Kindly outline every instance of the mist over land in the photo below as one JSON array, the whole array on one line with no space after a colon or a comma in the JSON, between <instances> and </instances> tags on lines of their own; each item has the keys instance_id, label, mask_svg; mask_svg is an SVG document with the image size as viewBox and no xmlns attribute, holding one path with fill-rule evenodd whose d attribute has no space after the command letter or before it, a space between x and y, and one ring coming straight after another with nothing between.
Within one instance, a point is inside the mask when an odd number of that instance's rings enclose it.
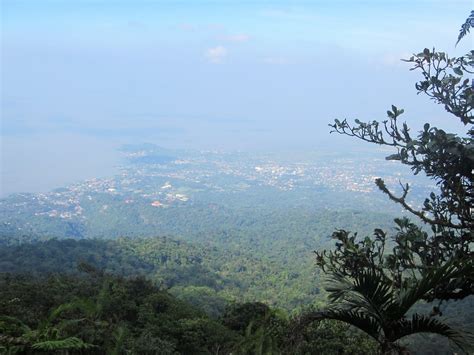
<instances>
[{"instance_id":1,"label":"mist over land","mask_svg":"<svg viewBox=\"0 0 474 355\"><path fill-rule=\"evenodd\" d=\"M233 1L212 4L212 12L206 11L206 6L190 5L174 6L168 1L153 3L138 0L132 10L125 2L112 6L103 1L81 2L47 1L43 2L6 0L2 17L2 76L1 117L2 152L1 195L23 191L43 191L82 179L113 173L119 158L115 151L121 144L148 142L171 148L241 151L323 150L341 152L363 146L351 140L329 134L328 124L335 118L382 119L392 103L405 108L407 121L418 128L427 120L446 123L446 115L442 109L415 95L413 85L415 77L399 59L430 45L453 50L452 37L445 33L455 33L464 9L452 10L443 19L443 30L432 28L433 19L445 14L445 4L438 1L426 7L422 2L406 8L390 2L391 21L385 22L386 8L378 4L358 3L356 12L322 4L289 5L284 2L247 4L243 6ZM467 40L454 50L459 53L470 46ZM425 26L431 31L416 31Z\"/></svg>"}]
</instances>

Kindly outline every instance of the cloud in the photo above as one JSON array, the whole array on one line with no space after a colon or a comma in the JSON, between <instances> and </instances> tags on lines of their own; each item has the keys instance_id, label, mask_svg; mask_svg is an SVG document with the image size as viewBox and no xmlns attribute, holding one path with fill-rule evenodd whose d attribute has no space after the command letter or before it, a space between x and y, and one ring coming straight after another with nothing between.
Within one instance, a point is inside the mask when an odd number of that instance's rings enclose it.
<instances>
[{"instance_id":1,"label":"cloud","mask_svg":"<svg viewBox=\"0 0 474 355\"><path fill-rule=\"evenodd\" d=\"M221 46L215 46L217 47L210 48L206 51L205 55L211 63L221 63L223 60L227 55L227 50L225 47Z\"/></svg>"},{"instance_id":2,"label":"cloud","mask_svg":"<svg viewBox=\"0 0 474 355\"><path fill-rule=\"evenodd\" d=\"M247 42L250 38L250 36L246 34L236 34L232 35L223 36L222 39L222 40L230 42Z\"/></svg>"}]
</instances>

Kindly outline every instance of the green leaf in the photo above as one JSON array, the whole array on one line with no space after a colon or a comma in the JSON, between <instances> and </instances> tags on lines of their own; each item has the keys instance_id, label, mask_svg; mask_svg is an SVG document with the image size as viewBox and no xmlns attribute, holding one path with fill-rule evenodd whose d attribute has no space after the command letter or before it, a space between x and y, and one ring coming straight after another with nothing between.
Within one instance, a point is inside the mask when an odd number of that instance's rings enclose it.
<instances>
[{"instance_id":1,"label":"green leaf","mask_svg":"<svg viewBox=\"0 0 474 355\"><path fill-rule=\"evenodd\" d=\"M455 74L462 76L463 75L463 71L458 67L455 67L453 70Z\"/></svg>"},{"instance_id":2,"label":"green leaf","mask_svg":"<svg viewBox=\"0 0 474 355\"><path fill-rule=\"evenodd\" d=\"M398 154L393 154L386 157L385 159L388 160L401 160L401 158L400 154L396 153Z\"/></svg>"},{"instance_id":3,"label":"green leaf","mask_svg":"<svg viewBox=\"0 0 474 355\"><path fill-rule=\"evenodd\" d=\"M418 333L429 333L438 334L446 337L465 350L469 347L469 342L472 341L472 336L468 333L455 329L444 323L434 318L417 314L414 314L411 320L403 319L391 326L391 333L393 337L392 341L400 339L406 336Z\"/></svg>"}]
</instances>

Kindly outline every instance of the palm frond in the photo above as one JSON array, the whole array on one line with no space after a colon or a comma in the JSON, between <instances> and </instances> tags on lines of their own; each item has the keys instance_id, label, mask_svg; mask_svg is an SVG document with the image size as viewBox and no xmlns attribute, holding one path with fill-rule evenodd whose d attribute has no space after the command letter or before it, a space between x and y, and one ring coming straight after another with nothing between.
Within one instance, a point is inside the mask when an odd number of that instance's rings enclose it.
<instances>
[{"instance_id":1,"label":"palm frond","mask_svg":"<svg viewBox=\"0 0 474 355\"><path fill-rule=\"evenodd\" d=\"M358 274L354 279L354 291L361 295L370 303L372 307L382 312L383 312L393 299L393 292L391 280L387 279L383 273L373 270L368 270Z\"/></svg>"},{"instance_id":2,"label":"palm frond","mask_svg":"<svg viewBox=\"0 0 474 355\"><path fill-rule=\"evenodd\" d=\"M332 282L326 289L329 293L329 297L332 302L344 303L347 307L357 311L364 310L382 322L384 317L385 310L393 303L393 292L390 280L381 272L374 270L364 270L350 279L341 274L333 273Z\"/></svg>"},{"instance_id":3,"label":"palm frond","mask_svg":"<svg viewBox=\"0 0 474 355\"><path fill-rule=\"evenodd\" d=\"M456 45L460 42L460 40L470 32L470 28L474 27L474 10L472 10L469 17L467 18L465 22L461 27L459 35L457 40Z\"/></svg>"},{"instance_id":4,"label":"palm frond","mask_svg":"<svg viewBox=\"0 0 474 355\"><path fill-rule=\"evenodd\" d=\"M388 312L393 319L402 318L416 302L422 299L428 293L434 290L438 285L447 283L449 281L458 277L462 277L473 272L474 266L474 262L464 262L461 266L457 261L453 260L438 268L425 272L420 279L402 288L399 293L397 302L395 302L389 307Z\"/></svg>"},{"instance_id":5,"label":"palm frond","mask_svg":"<svg viewBox=\"0 0 474 355\"><path fill-rule=\"evenodd\" d=\"M328 280L329 282L325 289L329 293L328 297L331 302L337 302L346 299L348 294L353 290L353 283L345 276L338 272L334 272Z\"/></svg>"},{"instance_id":6,"label":"palm frond","mask_svg":"<svg viewBox=\"0 0 474 355\"><path fill-rule=\"evenodd\" d=\"M416 314L414 314L411 319L403 319L397 322L392 325L390 334L386 334L390 339L391 341L395 341L404 337L407 336L418 333L431 333L440 335L446 337L464 350L468 348L470 343L474 340L472 334L462 331L453 328L447 324L438 320L438 319L427 316Z\"/></svg>"},{"instance_id":7,"label":"palm frond","mask_svg":"<svg viewBox=\"0 0 474 355\"><path fill-rule=\"evenodd\" d=\"M379 342L380 341L379 337L381 330L379 322L375 319L364 312L361 312L348 309L341 309L333 308L323 312L319 312L320 316L319 319L327 319L338 320L349 324L361 330L369 335Z\"/></svg>"}]
</instances>

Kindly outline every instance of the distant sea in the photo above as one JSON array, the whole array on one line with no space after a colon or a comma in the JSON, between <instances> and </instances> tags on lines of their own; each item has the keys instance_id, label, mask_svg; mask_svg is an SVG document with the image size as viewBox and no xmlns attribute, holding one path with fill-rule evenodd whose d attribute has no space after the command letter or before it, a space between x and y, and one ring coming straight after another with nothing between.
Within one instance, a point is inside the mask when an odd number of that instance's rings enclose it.
<instances>
[{"instance_id":1,"label":"distant sea","mask_svg":"<svg viewBox=\"0 0 474 355\"><path fill-rule=\"evenodd\" d=\"M3 198L13 193L24 192L44 192L89 178L112 176L117 172L120 162L119 143L83 135L71 134L52 135L6 136L1 138L1 156L0 165L1 169L0 197Z\"/></svg>"}]
</instances>

